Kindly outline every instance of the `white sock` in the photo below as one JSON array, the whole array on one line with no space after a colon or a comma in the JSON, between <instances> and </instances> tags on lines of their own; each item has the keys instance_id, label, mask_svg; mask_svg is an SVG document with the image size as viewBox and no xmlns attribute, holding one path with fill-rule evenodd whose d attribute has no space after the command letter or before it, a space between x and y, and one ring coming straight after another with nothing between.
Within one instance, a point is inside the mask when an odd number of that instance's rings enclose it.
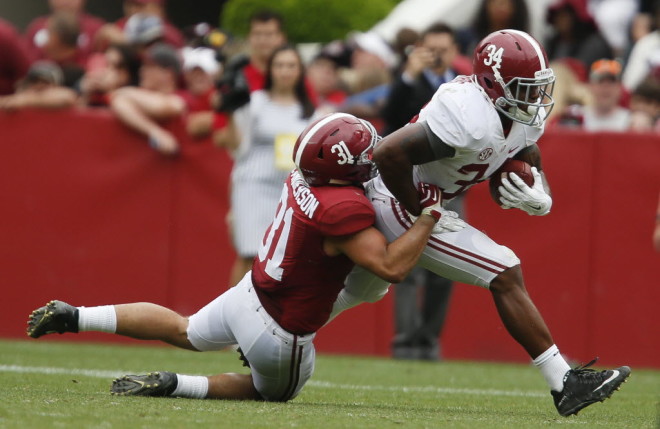
<instances>
[{"instance_id":1,"label":"white sock","mask_svg":"<svg viewBox=\"0 0 660 429\"><path fill-rule=\"evenodd\" d=\"M539 368L551 390L559 392L563 390L564 383L563 382L565 373L571 369L560 353L556 345L552 345L550 348L533 360L534 365Z\"/></svg>"},{"instance_id":2,"label":"white sock","mask_svg":"<svg viewBox=\"0 0 660 429\"><path fill-rule=\"evenodd\" d=\"M87 331L96 331L112 333L116 332L117 321L115 309L114 305L105 305L107 306L87 307L78 307L79 313L78 328L80 332Z\"/></svg>"},{"instance_id":3,"label":"white sock","mask_svg":"<svg viewBox=\"0 0 660 429\"><path fill-rule=\"evenodd\" d=\"M176 374L178 382L176 389L172 392L171 396L176 396L188 398L201 399L206 398L208 391L208 386L209 382L207 377L203 376L192 376Z\"/></svg>"},{"instance_id":4,"label":"white sock","mask_svg":"<svg viewBox=\"0 0 660 429\"><path fill-rule=\"evenodd\" d=\"M352 295L345 290L347 289L342 289L333 305L332 311L326 324L330 322L338 315L342 312L353 307L358 305L364 301Z\"/></svg>"}]
</instances>

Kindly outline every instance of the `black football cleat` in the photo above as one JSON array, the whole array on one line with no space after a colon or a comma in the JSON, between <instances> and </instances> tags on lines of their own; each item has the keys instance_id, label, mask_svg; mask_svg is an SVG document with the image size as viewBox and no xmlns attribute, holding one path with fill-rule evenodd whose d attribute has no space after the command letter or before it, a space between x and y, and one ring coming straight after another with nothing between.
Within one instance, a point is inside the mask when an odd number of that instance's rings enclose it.
<instances>
[{"instance_id":1,"label":"black football cleat","mask_svg":"<svg viewBox=\"0 0 660 429\"><path fill-rule=\"evenodd\" d=\"M46 334L71 332L78 333L78 316L79 312L77 308L61 301L53 300L46 305L35 310L31 314L28 321L27 335L33 338L37 338Z\"/></svg>"},{"instance_id":2,"label":"black football cleat","mask_svg":"<svg viewBox=\"0 0 660 429\"><path fill-rule=\"evenodd\" d=\"M564 377L564 387L561 392L551 391L555 405L560 415L564 416L568 416L576 414L582 409L596 402L602 402L613 394L615 390L619 390L621 384L626 381L632 370L628 366L624 366L611 370L596 371L588 368L596 362L598 357L587 364L573 369L569 370Z\"/></svg>"},{"instance_id":3,"label":"black football cleat","mask_svg":"<svg viewBox=\"0 0 660 429\"><path fill-rule=\"evenodd\" d=\"M154 372L143 375L126 375L114 380L111 387L111 394L125 396L148 396L157 397L170 396L177 386L178 382L177 377L175 373L162 371L164 372Z\"/></svg>"}]
</instances>

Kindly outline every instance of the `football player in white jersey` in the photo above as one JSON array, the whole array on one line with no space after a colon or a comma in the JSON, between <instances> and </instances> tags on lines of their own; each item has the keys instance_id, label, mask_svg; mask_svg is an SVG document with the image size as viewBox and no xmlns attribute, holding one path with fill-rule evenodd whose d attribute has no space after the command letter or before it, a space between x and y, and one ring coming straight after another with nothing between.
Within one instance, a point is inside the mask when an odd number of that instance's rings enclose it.
<instances>
[{"instance_id":1,"label":"football player in white jersey","mask_svg":"<svg viewBox=\"0 0 660 429\"><path fill-rule=\"evenodd\" d=\"M380 175L365 186L376 212L376 226L391 241L407 230L420 211L416 190L419 182L435 184L441 189L445 201L455 197L473 185L487 179L509 158L524 160L533 166L534 185L528 186L514 174L502 179L501 204L504 209L517 208L537 217L548 214L552 205L550 191L541 167L541 159L537 141L543 133L544 121L553 105L552 92L555 78L543 47L527 33L514 30L501 30L488 35L475 49L472 76L460 76L439 88L430 101L409 124L384 138L373 153ZM528 353L547 381L559 414L568 416L593 403L608 398L631 373L627 366L598 372L582 367L571 369L559 352L544 321L525 289L519 260L511 250L496 243L472 225L456 232L442 230L443 222L456 217L456 213L446 212L438 223L418 264L441 276L455 281L481 286L490 290L501 319L510 334ZM334 305L333 316L361 302L374 302L386 294L389 284L356 266Z\"/></svg>"}]
</instances>

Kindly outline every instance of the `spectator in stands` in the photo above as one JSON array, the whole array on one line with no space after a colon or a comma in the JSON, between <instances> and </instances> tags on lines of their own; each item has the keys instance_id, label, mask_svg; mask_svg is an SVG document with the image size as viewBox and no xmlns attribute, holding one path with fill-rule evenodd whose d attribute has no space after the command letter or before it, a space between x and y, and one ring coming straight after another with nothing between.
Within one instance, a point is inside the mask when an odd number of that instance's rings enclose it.
<instances>
[{"instance_id":1,"label":"spectator in stands","mask_svg":"<svg viewBox=\"0 0 660 429\"><path fill-rule=\"evenodd\" d=\"M383 124L380 113L388 97L392 78L391 74L397 64L397 57L391 46L377 34L373 32L362 33L358 32L350 36L349 40L352 46L351 62L350 67L342 69L341 78L346 85L350 95L345 101L340 110L371 121L379 132L383 132Z\"/></svg>"},{"instance_id":2,"label":"spectator in stands","mask_svg":"<svg viewBox=\"0 0 660 429\"><path fill-rule=\"evenodd\" d=\"M133 46L125 44L110 45L103 53L94 53L88 61L85 74L80 82L79 88L83 104L90 106L109 106L109 94L122 86L139 86L139 71L141 64L141 59L137 51Z\"/></svg>"},{"instance_id":3,"label":"spectator in stands","mask_svg":"<svg viewBox=\"0 0 660 429\"><path fill-rule=\"evenodd\" d=\"M339 66L334 58L321 52L311 62L308 66L306 76L316 95L317 99L317 110L319 114L337 111L344 102L347 96L347 92L342 86L339 73Z\"/></svg>"},{"instance_id":4,"label":"spectator in stands","mask_svg":"<svg viewBox=\"0 0 660 429\"><path fill-rule=\"evenodd\" d=\"M477 43L489 34L495 31L505 29L514 29L529 32L530 26L530 18L526 0L482 0L472 24L467 28L462 29L457 32L457 39L461 53L471 57Z\"/></svg>"},{"instance_id":5,"label":"spectator in stands","mask_svg":"<svg viewBox=\"0 0 660 429\"><path fill-rule=\"evenodd\" d=\"M0 54L0 96L11 94L15 91L16 84L26 73L29 67L30 62L28 54L20 38L20 36L12 24L0 18Z\"/></svg>"},{"instance_id":6,"label":"spectator in stands","mask_svg":"<svg viewBox=\"0 0 660 429\"><path fill-rule=\"evenodd\" d=\"M158 122L181 116L185 112L186 106L184 99L178 93L178 83L181 72L181 65L177 50L166 44L157 44L147 49L140 71L140 87L123 87L111 93L110 98L111 109L124 124L146 136L151 147L166 155L175 155L179 149L179 145L175 137Z\"/></svg>"},{"instance_id":7,"label":"spectator in stands","mask_svg":"<svg viewBox=\"0 0 660 429\"><path fill-rule=\"evenodd\" d=\"M427 29L422 35L419 43L413 48L404 64L402 72L395 77L381 115L385 123L385 136L407 124L431 98L439 86L443 83L451 81L458 73L453 69L452 65L458 52L455 36L453 29L444 23L438 23Z\"/></svg>"},{"instance_id":8,"label":"spectator in stands","mask_svg":"<svg viewBox=\"0 0 660 429\"><path fill-rule=\"evenodd\" d=\"M214 135L216 144L234 151L235 162L232 177L231 206L232 217L231 226L233 241L238 257L232 270L230 284L238 282L250 268L258 250L262 236L271 221L279 200L281 183L293 167L292 152L296 137L309 123L315 110L306 88L302 60L294 47L285 45L276 49L267 65L264 89L253 92L248 103L233 113L230 125Z\"/></svg>"},{"instance_id":9,"label":"spectator in stands","mask_svg":"<svg viewBox=\"0 0 660 429\"><path fill-rule=\"evenodd\" d=\"M28 108L53 109L58 109L70 107L76 103L77 97L76 92L69 88L62 86L63 82L63 74L61 68L55 63L43 60L34 63L30 68L26 76L18 84L16 93L4 96L0 96L0 110L10 111Z\"/></svg>"},{"instance_id":10,"label":"spectator in stands","mask_svg":"<svg viewBox=\"0 0 660 429\"><path fill-rule=\"evenodd\" d=\"M84 73L84 69L88 56L79 49L79 40L81 36L80 30L81 30L79 17L69 12L63 11L58 11L51 15L47 20L45 29L47 37L44 43L41 47L41 58L55 62L62 68L64 79L64 85L73 88L77 86L78 82Z\"/></svg>"},{"instance_id":11,"label":"spectator in stands","mask_svg":"<svg viewBox=\"0 0 660 429\"><path fill-rule=\"evenodd\" d=\"M216 114L214 107L217 94L215 83L221 71L221 64L217 61L215 50L204 47L186 47L182 49L183 63L183 76L185 89L182 93L186 102L188 113L186 121L188 133L193 137L198 138L209 136L211 132Z\"/></svg>"},{"instance_id":12,"label":"spectator in stands","mask_svg":"<svg viewBox=\"0 0 660 429\"><path fill-rule=\"evenodd\" d=\"M104 26L98 37L97 43L101 46L114 43L132 43L146 45L162 42L178 48L184 47L185 42L181 31L168 21L165 9L165 0L123 0L124 17L114 23Z\"/></svg>"},{"instance_id":13,"label":"spectator in stands","mask_svg":"<svg viewBox=\"0 0 660 429\"><path fill-rule=\"evenodd\" d=\"M80 65L84 65L87 58L93 50L93 41L97 33L104 24L103 20L84 12L85 0L49 0L48 3L51 10L51 14L47 16L42 16L35 19L29 24L25 32L24 36L27 43L32 60L43 59L48 59L57 60L50 55L46 54L45 50L49 44L49 40L52 36L52 32L49 28L49 23L55 15L64 13L65 14L73 15L79 29L74 41L69 41L68 44L74 47L76 51L75 55Z\"/></svg>"},{"instance_id":14,"label":"spectator in stands","mask_svg":"<svg viewBox=\"0 0 660 429\"><path fill-rule=\"evenodd\" d=\"M570 58L565 58L550 63L550 68L554 71L555 77L555 86L553 94L554 103L554 107L547 118L546 127L560 123L565 127L581 127L582 120L575 117L571 112L582 107L574 107L576 106L583 106L589 103L592 98L587 81L587 72L581 62Z\"/></svg>"},{"instance_id":15,"label":"spectator in stands","mask_svg":"<svg viewBox=\"0 0 660 429\"><path fill-rule=\"evenodd\" d=\"M631 129L636 131L660 133L660 79L651 75L640 84L636 88L631 95L630 101L631 121Z\"/></svg>"},{"instance_id":16,"label":"spectator in stands","mask_svg":"<svg viewBox=\"0 0 660 429\"><path fill-rule=\"evenodd\" d=\"M653 19L654 27L653 31L639 39L632 48L627 64L623 73L623 84L628 91L634 91L637 86L649 75L654 67L660 67L660 1L656 1L654 7Z\"/></svg>"},{"instance_id":17,"label":"spectator in stands","mask_svg":"<svg viewBox=\"0 0 660 429\"><path fill-rule=\"evenodd\" d=\"M561 0L548 9L547 22L552 25L554 33L545 44L548 56L550 61L568 57L578 59L588 70L595 61L604 58L613 59L613 51L597 27L593 19L588 13L584 2L577 0Z\"/></svg>"},{"instance_id":18,"label":"spectator in stands","mask_svg":"<svg viewBox=\"0 0 660 429\"><path fill-rule=\"evenodd\" d=\"M598 28L603 29L602 34L608 44L612 49L614 58L623 58L630 42L630 36L633 20L639 8L640 0L587 0L587 9L594 20Z\"/></svg>"},{"instance_id":19,"label":"spectator in stands","mask_svg":"<svg viewBox=\"0 0 660 429\"><path fill-rule=\"evenodd\" d=\"M591 95L591 101L584 106L571 106L568 113L563 116L560 123L568 123L588 131L607 131L624 132L630 128L630 111L620 105L623 89L620 79L621 73L621 64L613 60L603 59L593 63L590 71L589 88Z\"/></svg>"},{"instance_id":20,"label":"spectator in stands","mask_svg":"<svg viewBox=\"0 0 660 429\"><path fill-rule=\"evenodd\" d=\"M219 83L220 98L218 110L227 112L231 112L249 102L251 92L265 88L266 70L269 60L276 48L284 44L287 39L283 28L284 22L281 14L268 10L261 10L250 16L250 27L248 35L249 55L239 55L231 59L226 66L223 79Z\"/></svg>"}]
</instances>

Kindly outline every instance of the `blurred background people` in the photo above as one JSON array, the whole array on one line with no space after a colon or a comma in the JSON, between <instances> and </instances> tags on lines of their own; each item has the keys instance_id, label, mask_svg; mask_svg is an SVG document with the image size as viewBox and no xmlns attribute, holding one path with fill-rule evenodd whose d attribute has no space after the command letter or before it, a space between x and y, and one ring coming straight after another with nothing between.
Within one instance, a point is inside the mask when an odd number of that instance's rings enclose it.
<instances>
[{"instance_id":1,"label":"blurred background people","mask_svg":"<svg viewBox=\"0 0 660 429\"><path fill-rule=\"evenodd\" d=\"M19 34L12 24L0 18L0 54L0 96L5 95L12 94L15 90L17 82L25 75L30 65L30 61L27 50L22 42Z\"/></svg>"},{"instance_id":2,"label":"blurred background people","mask_svg":"<svg viewBox=\"0 0 660 429\"><path fill-rule=\"evenodd\" d=\"M126 86L139 86L139 71L141 64L141 58L138 52L133 46L126 44L112 44L104 52L93 54L88 60L85 72L80 82L79 87L82 103L88 106L97 107L107 107L109 103L109 94L116 89Z\"/></svg>"},{"instance_id":3,"label":"blurred background people","mask_svg":"<svg viewBox=\"0 0 660 429\"><path fill-rule=\"evenodd\" d=\"M559 0L548 9L547 16L547 22L552 25L553 33L546 42L545 46L549 60L551 61L568 57L579 60L586 70L590 68L593 62L603 58L613 59L612 49L597 27L593 19L587 11L585 2L578 0Z\"/></svg>"},{"instance_id":4,"label":"blurred background people","mask_svg":"<svg viewBox=\"0 0 660 429\"><path fill-rule=\"evenodd\" d=\"M150 146L164 155L175 155L179 150L179 144L174 135L163 127L160 122L182 116L186 109L185 99L179 94L179 88L178 84L181 72L181 64L177 51L172 47L166 44L157 44L147 49L140 71L140 87L122 87L111 93L110 98L111 109L121 122L145 136Z\"/></svg>"},{"instance_id":5,"label":"blurred background people","mask_svg":"<svg viewBox=\"0 0 660 429\"><path fill-rule=\"evenodd\" d=\"M657 78L651 75L636 87L632 93L630 99L629 107L631 114L631 129L635 131L660 133L660 76Z\"/></svg>"},{"instance_id":6,"label":"blurred background people","mask_svg":"<svg viewBox=\"0 0 660 429\"><path fill-rule=\"evenodd\" d=\"M498 30L507 29L513 29L530 32L530 17L526 0L481 0L478 10L475 17L470 26L460 29L457 33L457 37L461 52L471 58L473 52L478 42L491 33Z\"/></svg>"},{"instance_id":7,"label":"blurred background people","mask_svg":"<svg viewBox=\"0 0 660 429\"><path fill-rule=\"evenodd\" d=\"M53 28L51 21L55 16L68 15L72 18L68 21L75 22L77 29L75 36L71 33L70 40L66 40L65 44L75 50L75 54L72 55L82 66L93 50L93 42L97 33L105 23L102 19L89 14L84 11L86 0L47 0L51 11L50 15L35 18L26 29L24 35L32 60L45 59L50 59L59 63L60 59L53 57L53 53L45 52L61 41L52 42L51 37L63 37L63 30ZM59 22L58 26L63 25Z\"/></svg>"},{"instance_id":8,"label":"blurred background people","mask_svg":"<svg viewBox=\"0 0 660 429\"><path fill-rule=\"evenodd\" d=\"M119 43L128 43L146 46L159 42L166 43L177 48L183 47L185 43L183 33L167 19L165 8L165 0L123 0L123 7L124 16L115 22L104 26L97 37L96 44L102 48L108 44Z\"/></svg>"},{"instance_id":9,"label":"blurred background people","mask_svg":"<svg viewBox=\"0 0 660 429\"><path fill-rule=\"evenodd\" d=\"M623 91L620 79L621 73L621 64L614 60L602 59L593 64L590 71L588 88L590 95L589 100L584 106L570 105L567 112L562 115L562 122L566 125L590 131L607 131L624 132L630 128L631 121L630 110L621 106Z\"/></svg>"},{"instance_id":10,"label":"blurred background people","mask_svg":"<svg viewBox=\"0 0 660 429\"><path fill-rule=\"evenodd\" d=\"M188 133L195 138L207 137L211 134L216 113L214 109L217 92L215 84L221 72L221 66L216 57L216 50L205 47L186 47L181 51L183 59L183 73L184 89L182 94L186 102L188 114L186 119Z\"/></svg>"},{"instance_id":11,"label":"blurred background people","mask_svg":"<svg viewBox=\"0 0 660 429\"><path fill-rule=\"evenodd\" d=\"M660 0L656 0L653 9L651 31L642 37L633 45L622 76L623 84L628 91L634 91L638 85L654 72L654 69L660 69Z\"/></svg>"},{"instance_id":12,"label":"blurred background people","mask_svg":"<svg viewBox=\"0 0 660 429\"><path fill-rule=\"evenodd\" d=\"M397 64L397 57L391 46L380 36L374 32L357 32L350 35L348 39L351 48L350 67L341 69L341 78L347 87L349 94L340 110L370 121L379 133L383 133L383 122L380 116L380 112L384 105L389 94L393 71Z\"/></svg>"},{"instance_id":13,"label":"blurred background people","mask_svg":"<svg viewBox=\"0 0 660 429\"><path fill-rule=\"evenodd\" d=\"M306 76L316 96L317 102L317 109L319 114L337 111L345 101L348 95L340 78L339 65L333 57L321 51L310 63L307 68Z\"/></svg>"},{"instance_id":14,"label":"blurred background people","mask_svg":"<svg viewBox=\"0 0 660 429\"><path fill-rule=\"evenodd\" d=\"M382 117L385 123L384 135L389 134L407 124L431 98L440 85L453 79L459 74L452 66L458 50L453 29L444 23L439 23L432 26L423 33L419 42L408 55L402 70L395 78L391 86L387 100L381 112Z\"/></svg>"},{"instance_id":15,"label":"blurred background people","mask_svg":"<svg viewBox=\"0 0 660 429\"><path fill-rule=\"evenodd\" d=\"M234 111L249 101L251 92L264 88L266 77L266 69L270 58L275 50L286 42L287 38L283 28L284 24L282 16L278 13L270 10L260 10L251 15L247 42L249 51L247 55L242 54L234 57L227 63L223 77L218 86L220 96L218 110L228 112Z\"/></svg>"},{"instance_id":16,"label":"blurred background people","mask_svg":"<svg viewBox=\"0 0 660 429\"><path fill-rule=\"evenodd\" d=\"M0 96L0 110L10 111L29 108L52 109L58 109L67 108L73 106L77 100L77 96L76 92L69 88L63 86L63 74L61 68L55 63L44 60L33 63L26 76L18 83L16 92L10 95Z\"/></svg>"},{"instance_id":17,"label":"blurred background people","mask_svg":"<svg viewBox=\"0 0 660 429\"><path fill-rule=\"evenodd\" d=\"M623 88L621 84L621 65L617 61L604 59L594 62L590 70L589 85L592 96L592 103L584 107L584 121L583 128L588 131L626 131L630 126L630 111L620 105L623 92Z\"/></svg>"},{"instance_id":18,"label":"blurred background people","mask_svg":"<svg viewBox=\"0 0 660 429\"><path fill-rule=\"evenodd\" d=\"M241 279L250 268L260 246L263 235L271 221L280 197L281 184L294 166L292 159L293 148L297 136L309 123L314 112L314 107L307 91L304 79L304 68L299 54L293 46L286 45L276 49L267 64L264 89L253 92L248 103L233 113L230 124L215 136L215 143L233 151L235 161L231 179L231 227L233 243L238 257L232 269L230 284Z\"/></svg>"}]
</instances>

